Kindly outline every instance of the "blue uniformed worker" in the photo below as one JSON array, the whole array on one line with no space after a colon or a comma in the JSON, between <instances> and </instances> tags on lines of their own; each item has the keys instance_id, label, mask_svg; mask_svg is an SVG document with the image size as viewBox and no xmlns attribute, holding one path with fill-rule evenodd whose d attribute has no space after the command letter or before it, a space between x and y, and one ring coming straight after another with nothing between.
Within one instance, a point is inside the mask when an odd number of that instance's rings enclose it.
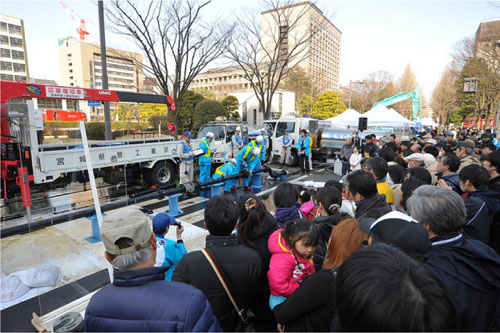
<instances>
[{"instance_id":1,"label":"blue uniformed worker","mask_svg":"<svg viewBox=\"0 0 500 333\"><path fill-rule=\"evenodd\" d=\"M253 148L259 148L260 150L259 169L260 167L260 163L263 161L265 161L265 152L264 141L264 137L260 135L261 136L257 136L255 139L248 143L248 147L249 146Z\"/></svg>"},{"instance_id":2,"label":"blue uniformed worker","mask_svg":"<svg viewBox=\"0 0 500 333\"><path fill-rule=\"evenodd\" d=\"M250 175L244 179L244 184L245 190L250 190L249 186L251 177L251 171L259 169L261 164L261 160L264 156L262 150L263 149L262 142L262 138L263 137L259 136L243 148L237 156L236 162L236 172L239 173L243 168L245 162L246 166L244 170L250 170Z\"/></svg>"},{"instance_id":3,"label":"blue uniformed worker","mask_svg":"<svg viewBox=\"0 0 500 333\"><path fill-rule=\"evenodd\" d=\"M202 149L204 154L199 158L200 174L199 178L199 182L204 182L210 180L211 166L212 159L211 156L211 150L210 145L214 138L214 134L211 132L207 132L205 140L204 138L200 144L200 149Z\"/></svg>"},{"instance_id":4,"label":"blue uniformed worker","mask_svg":"<svg viewBox=\"0 0 500 333\"><path fill-rule=\"evenodd\" d=\"M185 131L183 135L183 139L177 148L180 160L179 173L180 183L183 184L189 181L193 182L194 166L194 160L195 156L190 142L193 137L190 131Z\"/></svg>"},{"instance_id":5,"label":"blue uniformed worker","mask_svg":"<svg viewBox=\"0 0 500 333\"><path fill-rule=\"evenodd\" d=\"M300 131L300 135L296 148L298 152L299 162L302 174L310 171L309 164L309 160L308 160L310 153L310 141L309 137L306 136L306 131L307 130L303 129Z\"/></svg>"},{"instance_id":6,"label":"blue uniformed worker","mask_svg":"<svg viewBox=\"0 0 500 333\"><path fill-rule=\"evenodd\" d=\"M212 177L212 179L217 179L228 176L231 176L237 173L236 170L236 159L233 157L230 161L218 167ZM230 192L230 191L235 189L237 179L233 179L231 180L226 180L224 183L224 192Z\"/></svg>"},{"instance_id":7,"label":"blue uniformed worker","mask_svg":"<svg viewBox=\"0 0 500 333\"><path fill-rule=\"evenodd\" d=\"M166 213L160 213L153 217L153 229L156 239L156 254L155 267L169 267L165 274L165 280L170 280L175 269L175 265L179 263L182 258L187 252L186 248L181 237L184 230L184 227L171 216ZM177 237L177 242L165 238L170 226L174 224L177 225L176 235Z\"/></svg>"},{"instance_id":8,"label":"blue uniformed worker","mask_svg":"<svg viewBox=\"0 0 500 333\"><path fill-rule=\"evenodd\" d=\"M291 148L293 139L290 135L290 129L286 129L281 141L282 145L282 148L280 154L280 163L286 165L288 164L291 154Z\"/></svg>"},{"instance_id":9,"label":"blue uniformed worker","mask_svg":"<svg viewBox=\"0 0 500 333\"><path fill-rule=\"evenodd\" d=\"M231 139L232 145L232 157L235 159L239 152L243 147L243 142L241 134L241 129L239 125L237 128L236 126L235 135L234 133Z\"/></svg>"}]
</instances>

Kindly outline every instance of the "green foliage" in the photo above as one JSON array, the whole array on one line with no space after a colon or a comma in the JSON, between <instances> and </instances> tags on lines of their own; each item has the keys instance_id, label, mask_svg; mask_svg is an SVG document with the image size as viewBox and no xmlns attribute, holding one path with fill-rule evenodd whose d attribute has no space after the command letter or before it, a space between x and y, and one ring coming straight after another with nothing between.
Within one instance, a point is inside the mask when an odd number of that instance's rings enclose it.
<instances>
[{"instance_id":1,"label":"green foliage","mask_svg":"<svg viewBox=\"0 0 500 333\"><path fill-rule=\"evenodd\" d=\"M140 105L139 112L139 118L143 120L147 120L154 116L167 116L168 114L168 110L166 105L153 103L144 103Z\"/></svg>"},{"instance_id":2,"label":"green foliage","mask_svg":"<svg viewBox=\"0 0 500 333\"><path fill-rule=\"evenodd\" d=\"M138 104L134 103L116 103L114 108L111 113L111 114L112 119L118 119L119 121L128 120L132 120L139 119L140 115L140 108Z\"/></svg>"},{"instance_id":3,"label":"green foliage","mask_svg":"<svg viewBox=\"0 0 500 333\"><path fill-rule=\"evenodd\" d=\"M104 140L105 138L105 126L104 122L88 122L84 125L86 126L87 138L90 140Z\"/></svg>"},{"instance_id":4,"label":"green foliage","mask_svg":"<svg viewBox=\"0 0 500 333\"><path fill-rule=\"evenodd\" d=\"M220 102L212 100L203 100L197 104L195 110L193 128L197 130L203 125L207 124L210 121L214 121L217 117L222 116L229 117L229 113L225 109Z\"/></svg>"},{"instance_id":5,"label":"green foliage","mask_svg":"<svg viewBox=\"0 0 500 333\"><path fill-rule=\"evenodd\" d=\"M161 130L163 134L169 133L168 128L169 120L167 116L160 116L156 115L158 116L153 116L149 119L149 123L155 130L155 132L158 128L161 123Z\"/></svg>"},{"instance_id":6,"label":"green foliage","mask_svg":"<svg viewBox=\"0 0 500 333\"><path fill-rule=\"evenodd\" d=\"M337 92L327 91L318 95L317 100L314 104L311 115L314 117L317 117L321 119L327 119L335 116L341 113L347 109L346 105L342 101L340 97Z\"/></svg>"},{"instance_id":7,"label":"green foliage","mask_svg":"<svg viewBox=\"0 0 500 333\"><path fill-rule=\"evenodd\" d=\"M128 129L133 130L140 130L151 127L149 122L126 121L113 121L112 123L111 121L111 126L112 130L124 130Z\"/></svg>"},{"instance_id":8,"label":"green foliage","mask_svg":"<svg viewBox=\"0 0 500 333\"><path fill-rule=\"evenodd\" d=\"M317 99L314 97L308 94L302 94L299 99L297 108L299 111L300 115L303 115L307 113L311 113L311 109Z\"/></svg>"},{"instance_id":9,"label":"green foliage","mask_svg":"<svg viewBox=\"0 0 500 333\"><path fill-rule=\"evenodd\" d=\"M216 94L211 90L207 88L197 88L193 89L193 91L198 94L202 95L205 99L216 100ZM184 107L184 104L183 105Z\"/></svg>"},{"instance_id":10,"label":"green foliage","mask_svg":"<svg viewBox=\"0 0 500 333\"><path fill-rule=\"evenodd\" d=\"M238 109L239 107L239 103L238 99L235 96L229 95L225 97L221 102L222 105L228 113L229 113Z\"/></svg>"},{"instance_id":11,"label":"green foliage","mask_svg":"<svg viewBox=\"0 0 500 333\"><path fill-rule=\"evenodd\" d=\"M182 106L178 120L178 127L182 132L186 130L193 130L194 117L195 113L195 108L197 104L205 99L202 95L193 91L189 90L182 95Z\"/></svg>"},{"instance_id":12,"label":"green foliage","mask_svg":"<svg viewBox=\"0 0 500 333\"><path fill-rule=\"evenodd\" d=\"M62 135L66 132L62 129L74 128L78 128L79 126L79 122L77 121L70 122L62 121L44 121L44 126L43 135L48 136L53 136Z\"/></svg>"},{"instance_id":13,"label":"green foliage","mask_svg":"<svg viewBox=\"0 0 500 333\"><path fill-rule=\"evenodd\" d=\"M318 90L313 86L309 77L306 72L298 66L288 73L286 78L281 86L282 89L291 91L295 93L295 104L297 109L299 109L300 103L303 95L311 95L315 96Z\"/></svg>"}]
</instances>

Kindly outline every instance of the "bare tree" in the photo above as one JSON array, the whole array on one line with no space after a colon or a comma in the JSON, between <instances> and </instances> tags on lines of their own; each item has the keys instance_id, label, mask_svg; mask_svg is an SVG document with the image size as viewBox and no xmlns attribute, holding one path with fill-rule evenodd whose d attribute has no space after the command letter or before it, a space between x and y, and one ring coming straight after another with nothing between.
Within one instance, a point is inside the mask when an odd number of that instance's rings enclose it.
<instances>
[{"instance_id":1,"label":"bare tree","mask_svg":"<svg viewBox=\"0 0 500 333\"><path fill-rule=\"evenodd\" d=\"M309 42L316 32L309 29L310 22L307 14L309 4L298 6L293 6L293 0L270 0L265 2L267 9L262 16L257 12L249 10L237 18L237 25L234 37L228 49L229 58L240 66L255 93L260 105L260 111L264 113L265 119L269 119L271 114L271 105L273 96L280 83L292 69L308 56ZM305 29L298 28L305 23Z\"/></svg>"},{"instance_id":2,"label":"bare tree","mask_svg":"<svg viewBox=\"0 0 500 333\"><path fill-rule=\"evenodd\" d=\"M453 62L452 64L447 67L443 73L439 82L434 89L432 95L430 103L433 111L439 116L441 124L449 124L450 121L449 117L451 113L455 111L456 104L457 102L456 91L457 71Z\"/></svg>"},{"instance_id":3,"label":"bare tree","mask_svg":"<svg viewBox=\"0 0 500 333\"><path fill-rule=\"evenodd\" d=\"M150 0L151 1L125 1L113 0L107 10L107 14L111 29L132 39L142 51L147 60L142 66L147 75L156 78L157 82L163 93L172 96L176 104L176 110L168 114L171 122L176 122L182 107L182 97L195 77L206 68L209 63L221 57L227 48L232 33L233 27L224 23L205 22L202 15L203 10L210 4L211 0L207 0L200 2L191 0L185 1L172 0L167 2ZM226 22L224 19L217 22Z\"/></svg>"},{"instance_id":4,"label":"bare tree","mask_svg":"<svg viewBox=\"0 0 500 333\"><path fill-rule=\"evenodd\" d=\"M403 73L399 79L398 78L397 87L400 92L404 92L409 90L418 85L415 74L413 72L409 64L407 64ZM402 102L401 102L394 106L397 111L408 118L412 118L412 100L407 100Z\"/></svg>"},{"instance_id":5,"label":"bare tree","mask_svg":"<svg viewBox=\"0 0 500 333\"><path fill-rule=\"evenodd\" d=\"M396 94L398 91L394 84L392 75L390 73L383 71L379 71L368 75L364 80L357 82L353 82L351 89L352 89L352 107L360 112L368 111L374 103Z\"/></svg>"}]
</instances>

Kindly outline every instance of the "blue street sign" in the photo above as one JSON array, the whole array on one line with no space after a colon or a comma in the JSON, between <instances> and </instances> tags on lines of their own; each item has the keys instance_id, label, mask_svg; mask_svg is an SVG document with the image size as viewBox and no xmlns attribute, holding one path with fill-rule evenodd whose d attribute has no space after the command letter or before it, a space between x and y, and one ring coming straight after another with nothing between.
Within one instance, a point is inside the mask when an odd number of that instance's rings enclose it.
<instances>
[{"instance_id":1,"label":"blue street sign","mask_svg":"<svg viewBox=\"0 0 500 333\"><path fill-rule=\"evenodd\" d=\"M88 106L100 106L101 104L101 102L99 101L95 101L89 100L88 102Z\"/></svg>"}]
</instances>

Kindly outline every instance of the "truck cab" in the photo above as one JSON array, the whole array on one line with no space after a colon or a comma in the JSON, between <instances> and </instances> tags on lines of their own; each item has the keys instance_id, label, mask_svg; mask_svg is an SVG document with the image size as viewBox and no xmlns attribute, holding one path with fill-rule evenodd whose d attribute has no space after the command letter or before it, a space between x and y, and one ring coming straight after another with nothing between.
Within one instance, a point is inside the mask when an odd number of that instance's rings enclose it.
<instances>
[{"instance_id":1,"label":"truck cab","mask_svg":"<svg viewBox=\"0 0 500 333\"><path fill-rule=\"evenodd\" d=\"M212 158L213 163L217 164L221 164L231 158L232 150L231 139L236 130L238 126L241 128L241 134L243 138L247 132L247 128L242 124L237 122L219 121L214 121L202 126L199 131L197 137L199 139L204 139L209 131L210 132L214 133L214 139L211 144L211 148L215 151Z\"/></svg>"}]
</instances>

